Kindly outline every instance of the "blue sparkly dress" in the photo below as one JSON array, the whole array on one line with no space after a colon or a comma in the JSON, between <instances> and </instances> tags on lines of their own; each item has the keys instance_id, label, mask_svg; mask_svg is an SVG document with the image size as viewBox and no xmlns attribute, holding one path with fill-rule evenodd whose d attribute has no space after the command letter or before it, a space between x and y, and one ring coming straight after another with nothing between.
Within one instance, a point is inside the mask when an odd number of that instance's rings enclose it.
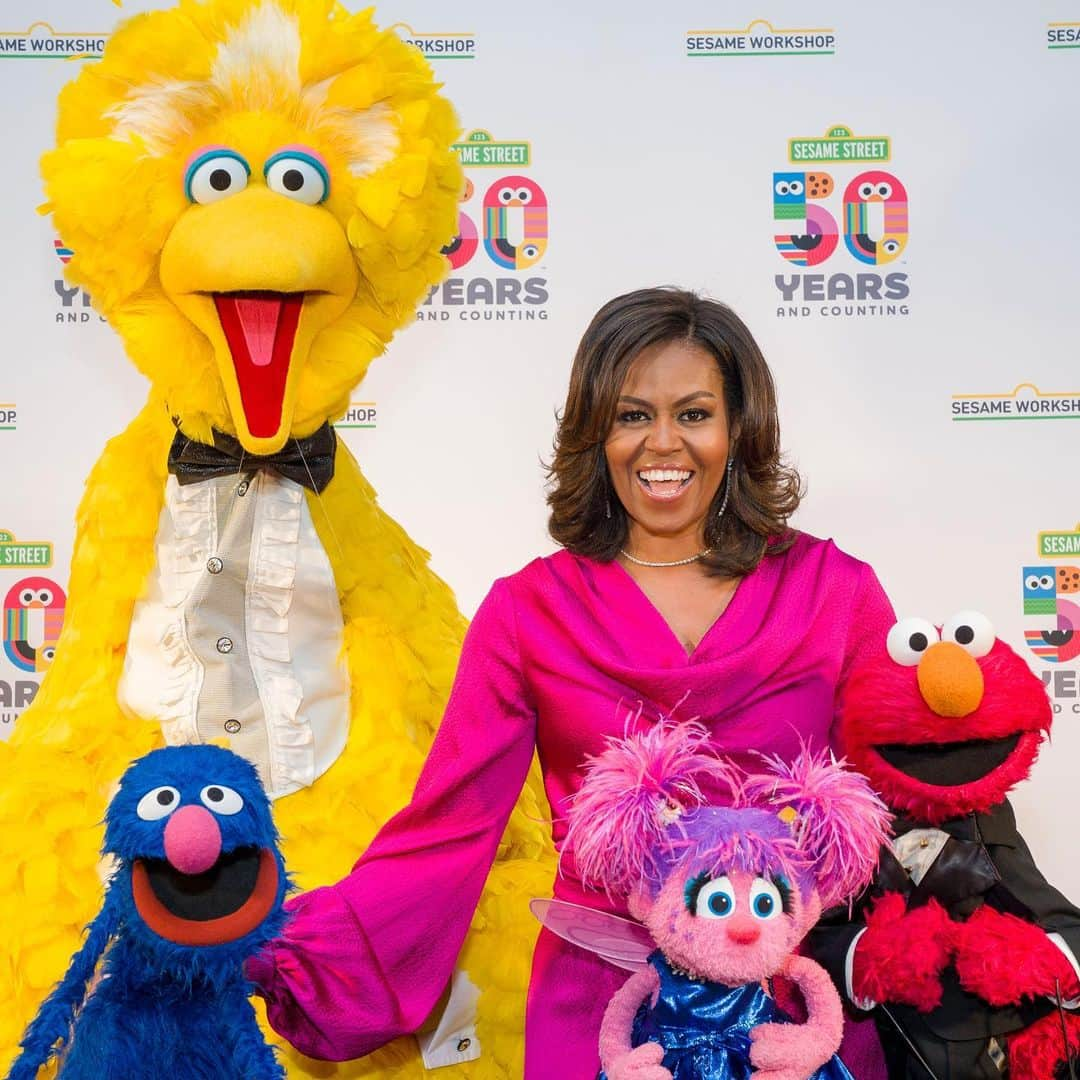
<instances>
[{"instance_id":1,"label":"blue sparkly dress","mask_svg":"<svg viewBox=\"0 0 1080 1080\"><path fill-rule=\"evenodd\" d=\"M790 1021L790 1017L755 983L733 988L698 980L673 971L661 953L655 951L648 960L659 976L660 984L656 1003L643 1002L634 1020L631 1042L634 1047L650 1042L658 1042L667 1049L662 1064L673 1073L674 1080L752 1080L755 1071L750 1062L750 1030L761 1023ZM836 1054L806 1080L853 1080L852 1075ZM607 1080L602 1070L597 1080Z\"/></svg>"}]
</instances>

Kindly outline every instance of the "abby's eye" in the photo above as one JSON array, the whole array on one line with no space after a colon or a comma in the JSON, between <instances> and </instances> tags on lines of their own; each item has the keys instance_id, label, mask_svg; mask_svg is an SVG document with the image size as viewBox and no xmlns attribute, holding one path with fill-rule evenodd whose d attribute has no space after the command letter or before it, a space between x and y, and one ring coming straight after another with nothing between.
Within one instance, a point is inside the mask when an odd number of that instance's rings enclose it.
<instances>
[{"instance_id":1,"label":"abby's eye","mask_svg":"<svg viewBox=\"0 0 1080 1080\"><path fill-rule=\"evenodd\" d=\"M939 639L936 628L926 620L918 618L908 618L900 621L891 628L887 637L886 647L890 657L897 663L903 666L913 666L917 665L928 647Z\"/></svg>"},{"instance_id":2,"label":"abby's eye","mask_svg":"<svg viewBox=\"0 0 1080 1080\"><path fill-rule=\"evenodd\" d=\"M148 821L159 820L169 815L180 805L180 793L176 788L169 786L162 786L151 790L141 797L137 805L136 812L139 818Z\"/></svg>"},{"instance_id":3,"label":"abby's eye","mask_svg":"<svg viewBox=\"0 0 1080 1080\"><path fill-rule=\"evenodd\" d=\"M707 882L701 886L697 894L694 913L701 918L722 919L728 917L735 911L736 903L734 888L726 875Z\"/></svg>"},{"instance_id":4,"label":"abby's eye","mask_svg":"<svg viewBox=\"0 0 1080 1080\"><path fill-rule=\"evenodd\" d=\"M264 173L268 187L273 191L305 204L314 205L321 203L328 197L330 187L329 174L325 164L314 154L295 149L288 149L273 155L264 165Z\"/></svg>"},{"instance_id":5,"label":"abby's eye","mask_svg":"<svg viewBox=\"0 0 1080 1080\"><path fill-rule=\"evenodd\" d=\"M245 189L251 172L247 162L237 153L226 148L213 148L197 155L192 159L185 172L185 193L189 201L200 204L210 204Z\"/></svg>"},{"instance_id":6,"label":"abby's eye","mask_svg":"<svg viewBox=\"0 0 1080 1080\"><path fill-rule=\"evenodd\" d=\"M784 909L782 895L777 886L772 882L764 878L758 877L753 882L750 889L749 897L751 910L754 916L763 921L775 918L782 913Z\"/></svg>"},{"instance_id":7,"label":"abby's eye","mask_svg":"<svg viewBox=\"0 0 1080 1080\"><path fill-rule=\"evenodd\" d=\"M244 799L235 790L223 785L208 785L201 790L200 798L204 805L216 814L229 816L237 813L244 807Z\"/></svg>"},{"instance_id":8,"label":"abby's eye","mask_svg":"<svg viewBox=\"0 0 1080 1080\"><path fill-rule=\"evenodd\" d=\"M977 611L962 611L950 617L942 628L942 640L957 643L973 656L979 658L989 653L993 647L995 639L994 628L988 617Z\"/></svg>"}]
</instances>

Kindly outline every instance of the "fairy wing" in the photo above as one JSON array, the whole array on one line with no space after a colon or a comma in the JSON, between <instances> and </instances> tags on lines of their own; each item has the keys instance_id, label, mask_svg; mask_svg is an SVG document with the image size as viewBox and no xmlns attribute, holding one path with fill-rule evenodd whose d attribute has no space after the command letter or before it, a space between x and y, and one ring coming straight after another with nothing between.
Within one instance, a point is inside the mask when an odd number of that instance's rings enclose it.
<instances>
[{"instance_id":1,"label":"fairy wing","mask_svg":"<svg viewBox=\"0 0 1080 1080\"><path fill-rule=\"evenodd\" d=\"M530 910L545 927L566 941L592 952L616 966L629 971L638 971L645 967L649 956L657 947L648 930L641 923L592 908L553 899L535 898L530 903Z\"/></svg>"}]
</instances>

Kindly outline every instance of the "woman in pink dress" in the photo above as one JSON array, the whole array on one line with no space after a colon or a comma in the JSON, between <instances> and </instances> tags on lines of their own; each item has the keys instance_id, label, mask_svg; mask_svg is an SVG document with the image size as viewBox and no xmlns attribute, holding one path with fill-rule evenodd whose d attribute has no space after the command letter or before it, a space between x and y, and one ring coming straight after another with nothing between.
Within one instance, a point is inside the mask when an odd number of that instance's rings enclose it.
<instances>
[{"instance_id":1,"label":"woman in pink dress","mask_svg":"<svg viewBox=\"0 0 1080 1080\"><path fill-rule=\"evenodd\" d=\"M300 896L286 933L251 970L275 1028L310 1056L339 1060L357 1057L422 1024L446 986L506 822L537 749L552 810L556 846L566 836L562 810L580 783L582 763L624 729L629 712L645 725L661 716L696 717L712 731L717 748L748 765L755 750L792 756L802 743L830 746L847 670L862 652L881 644L895 616L872 570L833 545L786 527L799 501L799 477L782 463L772 375L747 328L728 307L676 289L647 289L615 298L597 313L578 347L552 465L550 532L563 549L494 584L472 621L442 724L409 805L385 826L345 880ZM526 1080L589 1080L598 1073L598 1030L604 1007L627 974L543 930L535 949L526 1020ZM858 1080L885 1076L872 1027L852 1024L840 1053ZM559 899L624 913L605 898L580 886L570 856L552 886Z\"/></svg>"}]
</instances>

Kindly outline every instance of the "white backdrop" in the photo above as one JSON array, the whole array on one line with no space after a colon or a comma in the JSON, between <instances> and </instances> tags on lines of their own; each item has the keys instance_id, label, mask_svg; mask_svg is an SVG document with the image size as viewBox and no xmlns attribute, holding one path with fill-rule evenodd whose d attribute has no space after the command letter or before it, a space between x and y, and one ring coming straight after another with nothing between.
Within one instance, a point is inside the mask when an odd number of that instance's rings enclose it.
<instances>
[{"instance_id":1,"label":"white backdrop","mask_svg":"<svg viewBox=\"0 0 1080 1080\"><path fill-rule=\"evenodd\" d=\"M497 267L481 245L359 387L345 436L388 509L423 546L470 614L493 579L548 551L542 474L576 341L594 310L612 295L640 286L674 282L731 302L755 332L777 376L785 446L809 485L797 524L872 562L900 612L942 621L959 607L978 607L1049 682L1057 711L1054 742L1016 798L1021 825L1048 877L1080 899L1080 865L1068 816L1080 747L1079 636L1054 658L1031 651L1024 634L1067 624L1080 605L1051 589L1039 614L1023 612L1024 568L1080 567L1080 499L1075 478L1080 439L1076 205L1080 161L1073 120L1080 75L1080 6L1049 2L910 4L898 9L855 2L750 4L623 0L530 7L474 0L385 0L376 16L428 51L467 132L486 131L518 165L468 167L475 193L463 209L481 230L483 194L510 174L537 184L549 203L548 246L535 266ZM106 439L134 416L145 390L112 333L78 294L65 296L55 233L35 209L42 201L37 158L50 145L56 93L84 61L65 54L98 47L118 17L162 4L126 0L121 10L105 0L0 0L0 90L6 109L2 223L4 357L0 375L0 445L6 465L0 522L0 596L35 574L65 585L74 510L85 475ZM887 266L858 262L843 240L820 265L798 266L782 258L773 235L800 228L774 220L775 173L823 172L835 182L832 194L816 203L844 228L843 192L861 173L883 171L908 200L907 244ZM888 140L888 160L791 161L789 140L819 139L839 125L860 137ZM10 731L39 677L10 653L0 661L0 738ZM848 300L860 274L891 275L896 300ZM1040 532L1068 534L1040 553Z\"/></svg>"}]
</instances>

